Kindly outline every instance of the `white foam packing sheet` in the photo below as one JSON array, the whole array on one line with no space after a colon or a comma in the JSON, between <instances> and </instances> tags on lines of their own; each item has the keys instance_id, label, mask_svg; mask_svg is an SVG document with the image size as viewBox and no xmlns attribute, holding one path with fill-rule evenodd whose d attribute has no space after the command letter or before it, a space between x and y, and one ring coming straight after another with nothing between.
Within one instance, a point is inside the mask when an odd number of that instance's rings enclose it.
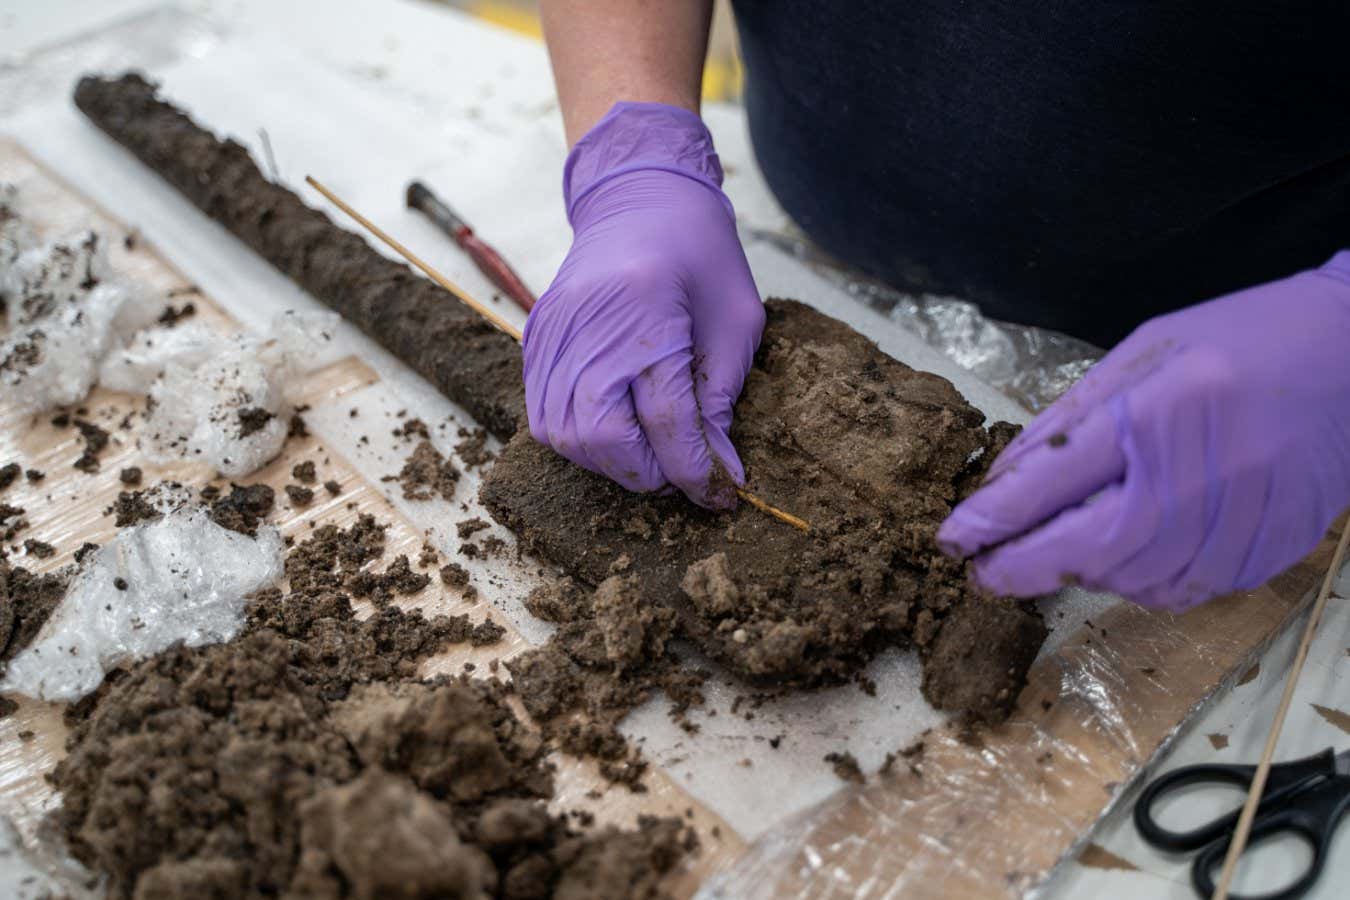
<instances>
[{"instance_id":1,"label":"white foam packing sheet","mask_svg":"<svg viewBox=\"0 0 1350 900\"><path fill-rule=\"evenodd\" d=\"M259 130L266 128L283 181L344 227L355 227L302 184L304 174L314 175L474 295L488 298L494 292L470 262L427 222L402 207L406 181L420 176L464 212L538 291L547 284L571 241L557 184L565 151L555 111L517 101L514 116L472 116L428 122L428 105L264 38L232 34L202 56L152 71L166 95L211 129L246 143L261 162ZM748 839L841 788L822 756L829 752L851 750L867 772L943 718L920 698L918 662L912 652L892 651L875 660L865 673L878 685L875 697L850 684L770 702L755 710L753 722L728 713L735 696L752 692L718 675L707 691L715 716L695 715L702 732L690 736L669 721L661 697L631 715L624 728L692 794ZM80 116L67 95L61 101L29 109L2 125L45 163L156 246L171 262L252 331L263 331L278 311L323 309ZM336 339L379 373L381 383L310 411L311 426L333 449L344 454L373 482L397 471L409 445L395 444L390 413L404 408L433 426L449 419L471 426L468 416L346 323ZM1024 422L1028 415L1008 399L769 244L751 242L746 249L762 294L795 297L851 324L901 361L944 375L990 417ZM782 220L754 172L740 115L709 110L723 158L733 172L727 187L742 214L742 225ZM532 641L542 640L549 630L526 614L520 602L537 579L534 565L517 563L510 552L491 562L492 576L473 565L479 590ZM460 481L455 504L404 502L391 482L385 491L444 553L456 550L453 523L476 513L477 472ZM448 78L440 110L492 104L472 79L463 97ZM1078 593L1065 600L1067 621L1079 620L1109 599ZM447 452L455 441L453 427L436 439ZM505 316L522 321L519 310L502 305ZM347 411L361 408L355 429ZM786 735L775 751L768 739Z\"/></svg>"}]
</instances>

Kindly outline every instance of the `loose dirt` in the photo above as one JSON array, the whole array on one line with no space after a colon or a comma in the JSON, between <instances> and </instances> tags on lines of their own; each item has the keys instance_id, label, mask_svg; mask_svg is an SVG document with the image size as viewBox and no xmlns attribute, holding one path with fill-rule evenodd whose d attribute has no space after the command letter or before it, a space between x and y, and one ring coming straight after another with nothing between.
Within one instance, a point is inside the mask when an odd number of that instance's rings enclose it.
<instances>
[{"instance_id":1,"label":"loose dirt","mask_svg":"<svg viewBox=\"0 0 1350 900\"><path fill-rule=\"evenodd\" d=\"M678 820L643 820L635 831L603 829L581 834L544 805L554 789L544 741L513 716L499 683L462 678L416 679L417 664L449 642L472 639L466 617L431 618L385 605L358 622L346 595L334 588L344 572L377 556L384 529L365 518L345 532L326 525L295 548L286 562L291 591L268 590L255 600L242 635L227 644L191 649L178 646L110 677L95 695L70 710L69 754L51 774L64 799L57 818L77 859L109 877L113 898L192 897L423 898L613 898L661 896L660 881L696 844Z\"/></svg>"}]
</instances>

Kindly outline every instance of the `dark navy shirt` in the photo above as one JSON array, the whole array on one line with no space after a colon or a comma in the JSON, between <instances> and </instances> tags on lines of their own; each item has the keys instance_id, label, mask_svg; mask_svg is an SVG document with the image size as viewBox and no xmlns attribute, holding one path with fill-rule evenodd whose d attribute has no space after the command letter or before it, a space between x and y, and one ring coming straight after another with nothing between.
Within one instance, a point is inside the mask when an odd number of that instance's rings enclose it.
<instances>
[{"instance_id":1,"label":"dark navy shirt","mask_svg":"<svg viewBox=\"0 0 1350 900\"><path fill-rule=\"evenodd\" d=\"M803 0L734 0L747 76L745 98L757 159L782 205L813 240L840 259L904 289L956 294L978 302L989 316L1055 328L1109 347L1150 316L1318 264L1350 243L1350 3L1345 0L1076 0L855 0L834 3Z\"/></svg>"}]
</instances>

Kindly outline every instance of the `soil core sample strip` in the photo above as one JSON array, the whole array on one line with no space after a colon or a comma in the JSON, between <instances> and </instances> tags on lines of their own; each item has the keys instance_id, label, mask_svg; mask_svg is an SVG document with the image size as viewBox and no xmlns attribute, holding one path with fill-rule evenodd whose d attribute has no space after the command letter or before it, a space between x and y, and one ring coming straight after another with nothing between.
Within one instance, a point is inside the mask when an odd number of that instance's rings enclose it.
<instances>
[{"instance_id":1,"label":"soil core sample strip","mask_svg":"<svg viewBox=\"0 0 1350 900\"><path fill-rule=\"evenodd\" d=\"M765 336L736 411L732 434L755 493L812 523L807 535L743 504L734 514L706 512L679 498L632 494L598 475L583 471L520 432L508 445L484 481L480 499L536 553L593 587L614 574L632 574L644 601L671 609L679 633L750 681L807 686L850 678L883 647L913 643L923 654L923 691L936 707L988 722L1002 719L1012 707L1046 632L1034 606L978 594L969 586L964 563L945 557L936 546L935 531L954 505L978 485L989 463L1017 430L1004 422L985 430L984 417L943 378L898 363L848 326L794 301L770 300Z\"/></svg>"}]
</instances>

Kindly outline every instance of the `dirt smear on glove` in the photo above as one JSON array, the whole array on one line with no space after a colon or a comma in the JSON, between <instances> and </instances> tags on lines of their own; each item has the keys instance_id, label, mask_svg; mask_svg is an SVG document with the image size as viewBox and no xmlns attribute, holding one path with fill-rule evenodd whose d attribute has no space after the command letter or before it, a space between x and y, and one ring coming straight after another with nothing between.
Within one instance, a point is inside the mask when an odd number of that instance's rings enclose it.
<instances>
[{"instance_id":1,"label":"dirt smear on glove","mask_svg":"<svg viewBox=\"0 0 1350 900\"><path fill-rule=\"evenodd\" d=\"M480 497L492 513L521 537L527 547L587 585L602 586L617 571L632 574L625 594L633 609L662 614L661 638L686 637L747 680L803 686L846 680L884 647L912 644L923 654L923 693L934 705L975 720L999 721L1010 711L1046 631L1033 606L979 595L968 584L964 563L946 558L936 546L935 531L955 503L977 486L989 462L1017 430L1003 422L986 431L980 414L942 377L914 370L887 356L854 330L799 303L777 300L768 303L768 328L737 408L732 437L757 495L811 522L807 535L744 504L730 516L696 509L682 499L632 495L601 477L576 468L523 433L512 439L484 481Z\"/></svg>"},{"instance_id":2,"label":"dirt smear on glove","mask_svg":"<svg viewBox=\"0 0 1350 900\"><path fill-rule=\"evenodd\" d=\"M500 683L457 678L417 679L418 662L470 633L466 617L427 617L386 605L359 621L340 586L359 562L377 557L384 530L365 520L345 531L321 529L287 558L290 592L266 591L253 604L243 634L227 644L191 649L178 646L109 677L96 694L72 708L68 754L50 777L64 798L56 817L76 858L109 878L112 897L503 898L659 898L661 878L694 847L692 834L676 819L643 819L635 830L599 829L583 835L546 808L554 789L544 739L513 716Z\"/></svg>"}]
</instances>

